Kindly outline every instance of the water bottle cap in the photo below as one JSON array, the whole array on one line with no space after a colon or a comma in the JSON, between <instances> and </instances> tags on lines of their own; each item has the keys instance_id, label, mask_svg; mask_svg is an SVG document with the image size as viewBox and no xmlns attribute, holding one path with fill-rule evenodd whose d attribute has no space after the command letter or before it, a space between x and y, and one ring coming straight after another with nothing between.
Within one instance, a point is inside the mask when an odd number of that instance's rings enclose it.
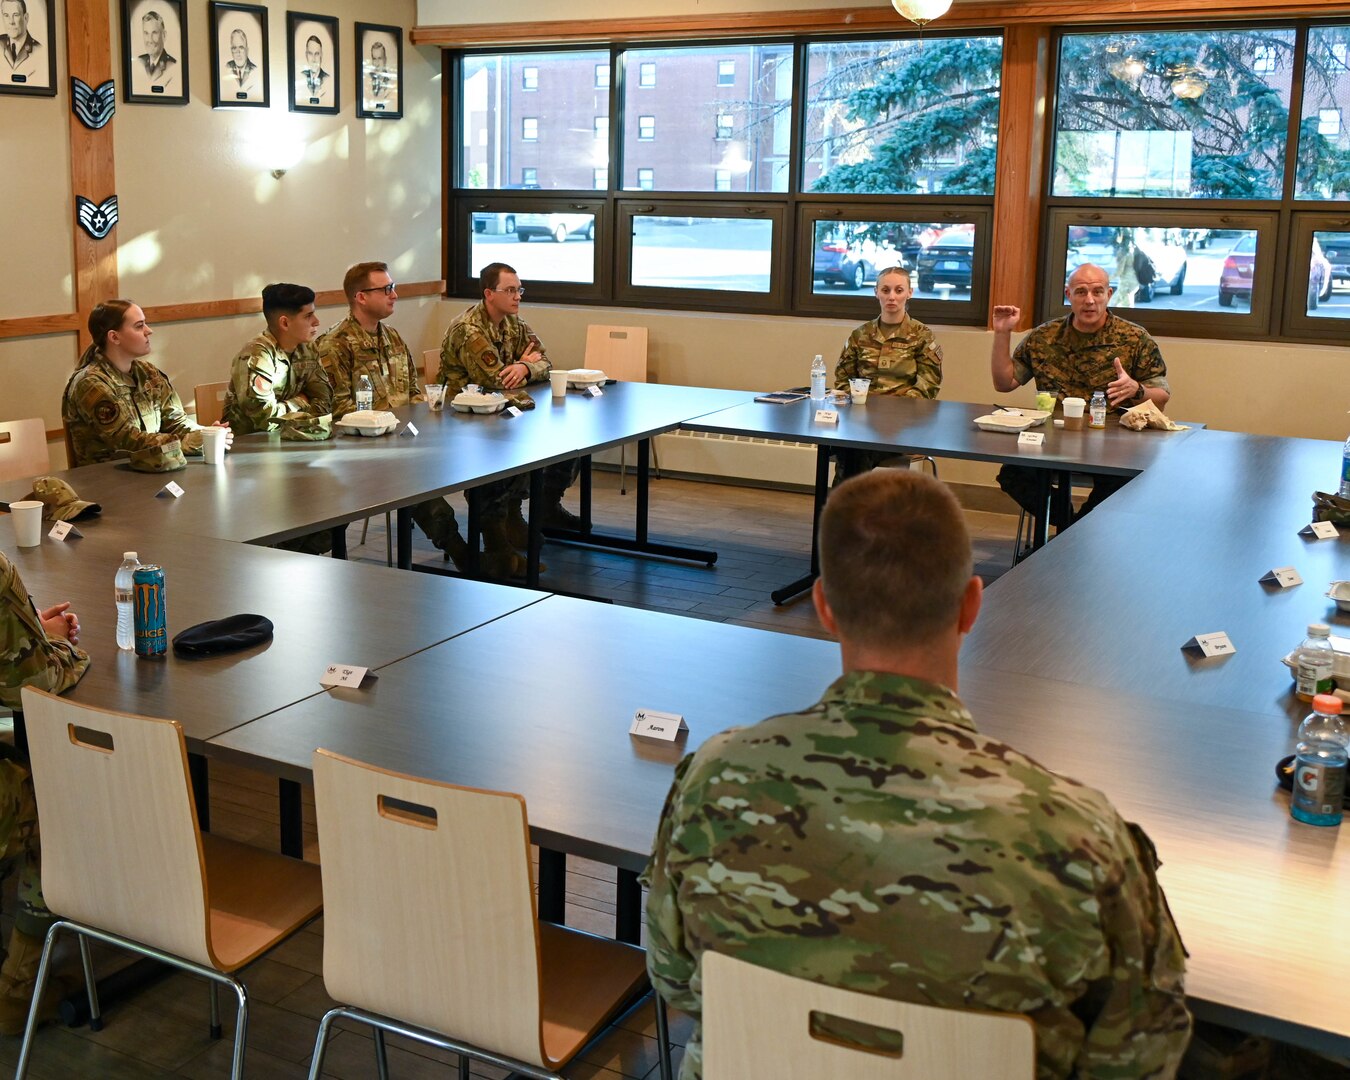
<instances>
[{"instance_id":1,"label":"water bottle cap","mask_svg":"<svg viewBox=\"0 0 1350 1080\"><path fill-rule=\"evenodd\" d=\"M138 554L134 551L126 551L123 556L124 561L129 560L138 560Z\"/></svg>"},{"instance_id":2,"label":"water bottle cap","mask_svg":"<svg viewBox=\"0 0 1350 1080\"><path fill-rule=\"evenodd\" d=\"M1329 637L1330 631L1329 625L1325 624L1314 623L1308 625L1307 632L1310 637Z\"/></svg>"},{"instance_id":3,"label":"water bottle cap","mask_svg":"<svg viewBox=\"0 0 1350 1080\"><path fill-rule=\"evenodd\" d=\"M1319 694L1314 696L1312 703L1314 711L1326 714L1336 715L1342 713L1343 705L1342 700L1332 694Z\"/></svg>"}]
</instances>

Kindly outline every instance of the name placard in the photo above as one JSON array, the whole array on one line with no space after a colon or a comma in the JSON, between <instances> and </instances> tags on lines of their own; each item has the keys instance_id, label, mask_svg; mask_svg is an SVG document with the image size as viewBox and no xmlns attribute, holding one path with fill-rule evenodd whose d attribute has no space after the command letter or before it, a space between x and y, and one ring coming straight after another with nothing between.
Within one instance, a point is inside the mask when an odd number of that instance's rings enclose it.
<instances>
[{"instance_id":1,"label":"name placard","mask_svg":"<svg viewBox=\"0 0 1350 1080\"><path fill-rule=\"evenodd\" d=\"M416 437L419 433L417 427L410 420L398 434L402 437Z\"/></svg>"},{"instance_id":2,"label":"name placard","mask_svg":"<svg viewBox=\"0 0 1350 1080\"><path fill-rule=\"evenodd\" d=\"M66 521L57 521L53 526L47 535L53 539L59 541L65 541L70 538L82 538L83 533L71 523Z\"/></svg>"},{"instance_id":3,"label":"name placard","mask_svg":"<svg viewBox=\"0 0 1350 1080\"><path fill-rule=\"evenodd\" d=\"M675 741L680 733L689 729L682 715L651 709L637 709L628 733L637 736L671 742Z\"/></svg>"},{"instance_id":4,"label":"name placard","mask_svg":"<svg viewBox=\"0 0 1350 1080\"><path fill-rule=\"evenodd\" d=\"M603 390L597 385L593 385L586 388L585 393L593 398L597 398L603 396Z\"/></svg>"},{"instance_id":5,"label":"name placard","mask_svg":"<svg viewBox=\"0 0 1350 1080\"><path fill-rule=\"evenodd\" d=\"M522 415L522 410L518 407L514 405L510 405L505 410L506 415L513 417L520 417Z\"/></svg>"},{"instance_id":6,"label":"name placard","mask_svg":"<svg viewBox=\"0 0 1350 1080\"><path fill-rule=\"evenodd\" d=\"M1319 540L1326 539L1335 539L1340 535L1335 523L1328 521L1318 521L1311 523L1300 530L1300 535L1309 536Z\"/></svg>"},{"instance_id":7,"label":"name placard","mask_svg":"<svg viewBox=\"0 0 1350 1080\"><path fill-rule=\"evenodd\" d=\"M1040 449L1043 445L1045 436L1043 432L1037 432L1025 431L1018 434L1018 447Z\"/></svg>"},{"instance_id":8,"label":"name placard","mask_svg":"<svg viewBox=\"0 0 1350 1080\"><path fill-rule=\"evenodd\" d=\"M1259 579L1260 583L1272 585L1281 588L1287 588L1302 584L1303 580L1293 566L1274 568L1269 571Z\"/></svg>"},{"instance_id":9,"label":"name placard","mask_svg":"<svg viewBox=\"0 0 1350 1080\"><path fill-rule=\"evenodd\" d=\"M814 422L818 423L833 424L838 424L839 415L836 410L827 408L820 408L815 411L814 418Z\"/></svg>"},{"instance_id":10,"label":"name placard","mask_svg":"<svg viewBox=\"0 0 1350 1080\"><path fill-rule=\"evenodd\" d=\"M1193 636L1182 646L1182 650L1198 650L1204 657L1210 657L1228 655L1235 653L1236 649L1225 632L1215 632Z\"/></svg>"},{"instance_id":11,"label":"name placard","mask_svg":"<svg viewBox=\"0 0 1350 1080\"><path fill-rule=\"evenodd\" d=\"M179 498L185 493L183 488L174 481L170 481L157 491L155 497L162 497Z\"/></svg>"},{"instance_id":12,"label":"name placard","mask_svg":"<svg viewBox=\"0 0 1350 1080\"><path fill-rule=\"evenodd\" d=\"M369 679L373 681L378 676L366 667L354 665L340 664L330 664L319 681L326 688L342 687L349 688L358 688L364 680Z\"/></svg>"}]
</instances>

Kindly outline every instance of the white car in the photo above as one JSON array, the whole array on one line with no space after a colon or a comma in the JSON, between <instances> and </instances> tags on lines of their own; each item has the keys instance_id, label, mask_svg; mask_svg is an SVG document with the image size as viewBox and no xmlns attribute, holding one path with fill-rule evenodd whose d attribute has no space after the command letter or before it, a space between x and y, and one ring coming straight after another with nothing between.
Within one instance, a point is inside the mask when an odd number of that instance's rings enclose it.
<instances>
[{"instance_id":1,"label":"white car","mask_svg":"<svg viewBox=\"0 0 1350 1080\"><path fill-rule=\"evenodd\" d=\"M523 213L516 216L515 233L518 241L525 242L536 236L551 237L556 243L562 243L572 236L582 237L587 240L594 240L595 216L588 213Z\"/></svg>"}]
</instances>

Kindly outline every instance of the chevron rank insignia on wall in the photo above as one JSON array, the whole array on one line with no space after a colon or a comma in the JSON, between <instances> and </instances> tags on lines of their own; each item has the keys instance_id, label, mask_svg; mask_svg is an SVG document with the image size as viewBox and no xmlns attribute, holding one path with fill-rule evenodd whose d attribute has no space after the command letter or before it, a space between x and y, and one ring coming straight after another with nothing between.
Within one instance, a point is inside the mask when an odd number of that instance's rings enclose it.
<instances>
[{"instance_id":1,"label":"chevron rank insignia on wall","mask_svg":"<svg viewBox=\"0 0 1350 1080\"><path fill-rule=\"evenodd\" d=\"M115 110L115 86L113 80L107 80L96 88L92 88L77 77L72 77L72 108L77 118L89 129L98 130L105 126L113 117Z\"/></svg>"},{"instance_id":2,"label":"chevron rank insignia on wall","mask_svg":"<svg viewBox=\"0 0 1350 1080\"><path fill-rule=\"evenodd\" d=\"M96 240L101 240L107 236L118 221L117 195L110 196L100 204L96 204L84 197L76 195L76 201L78 222L90 237Z\"/></svg>"}]
</instances>

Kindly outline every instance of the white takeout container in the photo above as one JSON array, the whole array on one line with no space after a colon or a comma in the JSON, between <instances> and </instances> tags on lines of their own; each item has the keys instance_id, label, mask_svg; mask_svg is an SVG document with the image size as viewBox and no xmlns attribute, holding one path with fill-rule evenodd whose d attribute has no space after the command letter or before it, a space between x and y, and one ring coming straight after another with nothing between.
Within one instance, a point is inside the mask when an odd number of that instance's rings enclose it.
<instances>
[{"instance_id":1,"label":"white takeout container","mask_svg":"<svg viewBox=\"0 0 1350 1080\"><path fill-rule=\"evenodd\" d=\"M1333 649L1333 676L1338 686L1344 689L1350 689L1350 638L1339 636L1334 634L1328 637ZM1296 666L1295 656L1297 647L1286 655L1282 661L1291 672L1295 672Z\"/></svg>"},{"instance_id":2,"label":"white takeout container","mask_svg":"<svg viewBox=\"0 0 1350 1080\"><path fill-rule=\"evenodd\" d=\"M567 370L569 387L582 388L593 385L599 385L607 381L607 375L599 369L582 369Z\"/></svg>"},{"instance_id":3,"label":"white takeout container","mask_svg":"<svg viewBox=\"0 0 1350 1080\"><path fill-rule=\"evenodd\" d=\"M373 437L390 433L396 430L400 422L393 412L369 410L360 410L345 415L335 422L335 429L342 434Z\"/></svg>"},{"instance_id":4,"label":"white takeout container","mask_svg":"<svg viewBox=\"0 0 1350 1080\"><path fill-rule=\"evenodd\" d=\"M451 406L455 411L488 414L500 411L506 407L507 401L504 395L498 392L486 393L466 391L459 392L451 402Z\"/></svg>"},{"instance_id":5,"label":"white takeout container","mask_svg":"<svg viewBox=\"0 0 1350 1080\"><path fill-rule=\"evenodd\" d=\"M1051 414L1043 410L1025 409L1001 409L996 412L975 418L974 423L977 428L986 431L1010 433L1018 433L1044 424Z\"/></svg>"},{"instance_id":6,"label":"white takeout container","mask_svg":"<svg viewBox=\"0 0 1350 1080\"><path fill-rule=\"evenodd\" d=\"M1350 581L1337 581L1332 583L1326 595L1335 601L1338 609L1343 612L1350 612Z\"/></svg>"}]
</instances>

